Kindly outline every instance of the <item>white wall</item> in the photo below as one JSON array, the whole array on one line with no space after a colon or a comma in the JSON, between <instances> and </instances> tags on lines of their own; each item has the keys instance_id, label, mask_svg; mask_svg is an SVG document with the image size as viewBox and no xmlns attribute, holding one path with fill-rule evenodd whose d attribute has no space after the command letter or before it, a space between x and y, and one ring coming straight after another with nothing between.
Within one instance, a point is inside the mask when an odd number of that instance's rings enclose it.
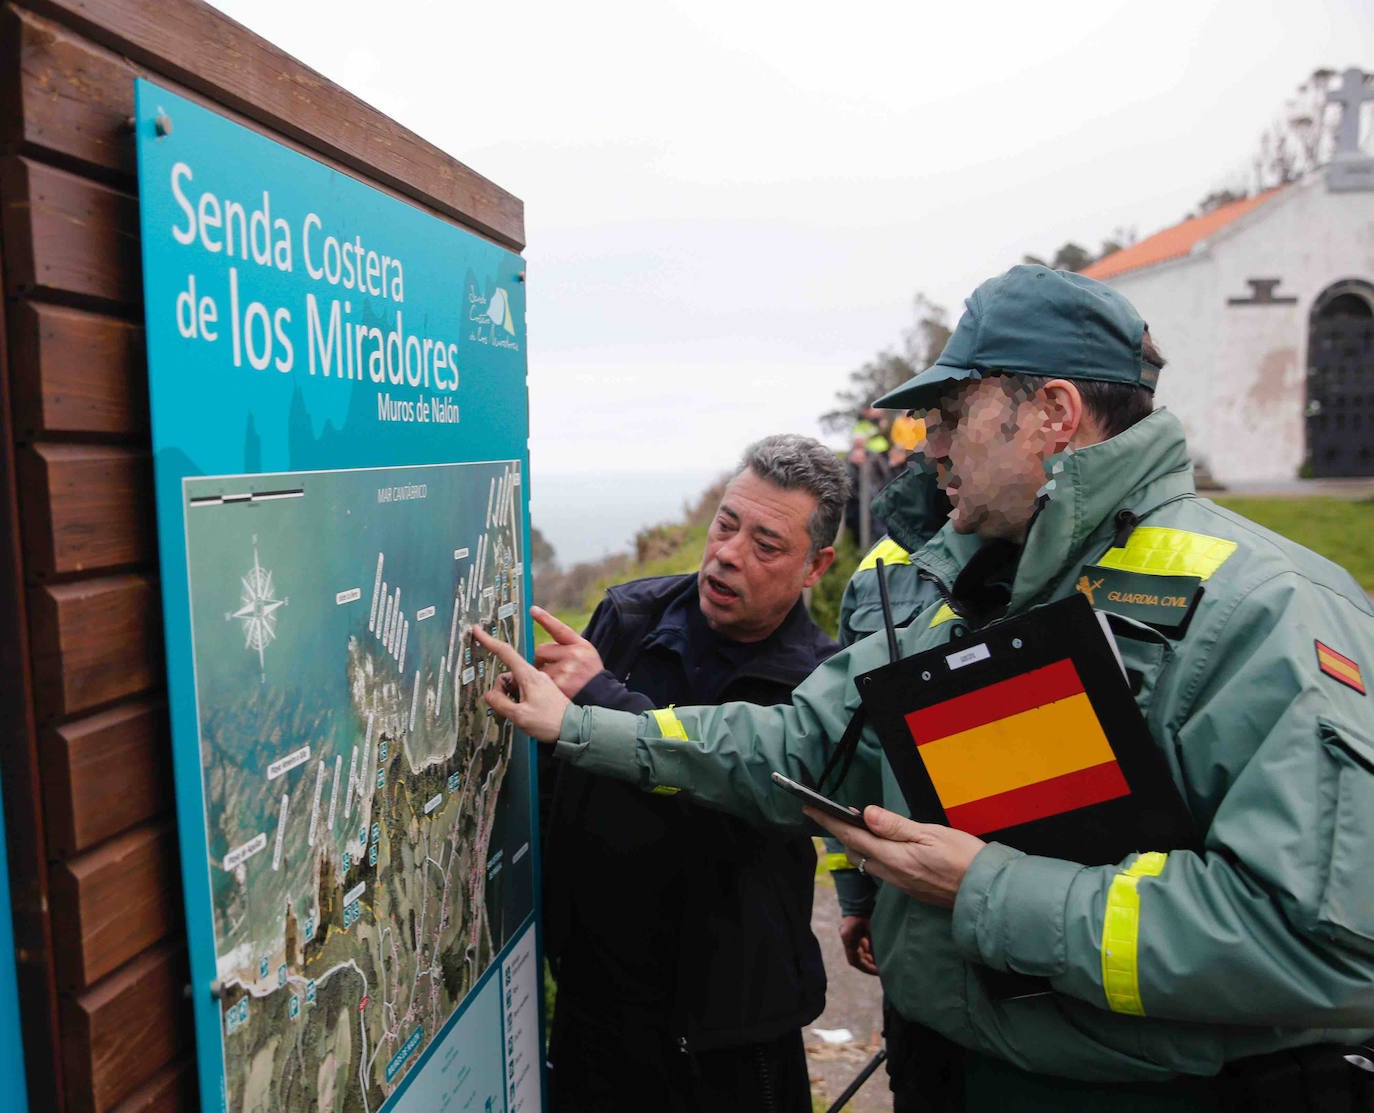
<instances>
[{"instance_id":1,"label":"white wall","mask_svg":"<svg viewBox=\"0 0 1374 1113\"><path fill-rule=\"evenodd\" d=\"M1347 277L1374 281L1374 192L1329 194L1322 179L1316 178L1291 188L1222 231L1196 255L1108 280L1137 306L1169 361L1161 379L1157 400L1182 417L1194 457L1205 461L1222 483L1293 479L1303 461L1305 445L1305 381L1309 314L1316 298L1331 284ZM1282 278L1274 296L1296 296L1296 305L1229 306L1227 298L1252 296L1247 278Z\"/></svg>"},{"instance_id":2,"label":"white wall","mask_svg":"<svg viewBox=\"0 0 1374 1113\"><path fill-rule=\"evenodd\" d=\"M1108 280L1130 299L1150 327L1151 335L1167 361L1156 391L1156 405L1171 409L1182 421L1194 459L1211 462L1210 428L1206 419L1219 378L1216 350L1217 331L1210 322L1211 292L1216 284L1214 262L1206 257L1195 257L1162 264Z\"/></svg>"}]
</instances>

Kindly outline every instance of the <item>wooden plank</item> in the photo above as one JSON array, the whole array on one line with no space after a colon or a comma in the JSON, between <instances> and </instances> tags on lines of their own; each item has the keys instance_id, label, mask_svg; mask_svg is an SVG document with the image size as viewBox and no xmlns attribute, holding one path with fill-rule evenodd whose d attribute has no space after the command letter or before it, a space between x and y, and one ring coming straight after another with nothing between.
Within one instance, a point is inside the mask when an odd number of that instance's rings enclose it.
<instances>
[{"instance_id":1,"label":"wooden plank","mask_svg":"<svg viewBox=\"0 0 1374 1113\"><path fill-rule=\"evenodd\" d=\"M22 132L20 117L21 111L20 43L12 21L10 5L6 4L0 9L0 142L8 152L14 150Z\"/></svg>"},{"instance_id":2,"label":"wooden plank","mask_svg":"<svg viewBox=\"0 0 1374 1113\"><path fill-rule=\"evenodd\" d=\"M262 113L248 114L231 109L221 98L173 79L164 64L150 68L136 65L70 29L19 8L9 8L11 29L0 61L0 102L15 105L8 119L0 119L0 136L21 152L59 160L68 165L77 159L97 175L132 180L137 153L127 123L133 112L133 78L141 75L255 130L263 130ZM421 146L409 159L396 157L392 160L424 172L426 181L411 183L384 175L357 158L337 158L319 138L303 132L299 137L274 129L271 138L394 195L423 206L518 250L523 244L523 207L519 201L366 106L363 113L377 119L365 134L391 135L380 148L385 154L406 153L407 141ZM315 82L306 96L320 116L338 112L352 129L360 125L356 99L292 62ZM500 222L500 228L457 208L465 185L481 197L491 196L491 218ZM436 197L431 177L443 188L445 165L451 165L459 185ZM321 102L320 90L347 98L354 107L336 108L327 95Z\"/></svg>"},{"instance_id":3,"label":"wooden plank","mask_svg":"<svg viewBox=\"0 0 1374 1113\"><path fill-rule=\"evenodd\" d=\"M81 995L61 1000L62 1036L68 1113L107 1113L170 1064L191 1043L192 1023L190 1004L183 991L187 981L186 957L182 947L163 943L124 966Z\"/></svg>"},{"instance_id":4,"label":"wooden plank","mask_svg":"<svg viewBox=\"0 0 1374 1113\"><path fill-rule=\"evenodd\" d=\"M52 916L64 929L53 938L58 991L80 991L139 954L150 945L177 932L181 924L180 890L175 830L170 821L134 829L54 868L51 877Z\"/></svg>"},{"instance_id":5,"label":"wooden plank","mask_svg":"<svg viewBox=\"0 0 1374 1113\"><path fill-rule=\"evenodd\" d=\"M4 769L4 806L6 814L15 954L30 1104L35 1111L61 1108L64 1103L60 1051L58 1003L53 971L46 856L44 851L39 740L33 698L32 654L27 596L24 580L13 423L13 389L9 372L8 318L0 313L0 709L0 761Z\"/></svg>"},{"instance_id":6,"label":"wooden plank","mask_svg":"<svg viewBox=\"0 0 1374 1113\"><path fill-rule=\"evenodd\" d=\"M0 17L0 40L10 107L0 129L8 143L35 147L130 178L136 174L136 150L127 121L132 114L132 89L138 70L127 61L52 23L10 6Z\"/></svg>"},{"instance_id":7,"label":"wooden plank","mask_svg":"<svg viewBox=\"0 0 1374 1113\"><path fill-rule=\"evenodd\" d=\"M15 387L15 433L20 440L31 440L46 434L100 434L145 439L150 429L143 327L115 317L25 300L15 304L11 317L11 371Z\"/></svg>"},{"instance_id":8,"label":"wooden plank","mask_svg":"<svg viewBox=\"0 0 1374 1113\"><path fill-rule=\"evenodd\" d=\"M35 708L40 723L65 717L160 686L163 682L160 601L156 582L142 575L126 574L35 588L29 594Z\"/></svg>"},{"instance_id":9,"label":"wooden plank","mask_svg":"<svg viewBox=\"0 0 1374 1113\"><path fill-rule=\"evenodd\" d=\"M143 700L124 704L45 731L40 749L48 854L54 858L67 858L153 817L170 811L174 803L167 712L164 702Z\"/></svg>"},{"instance_id":10,"label":"wooden plank","mask_svg":"<svg viewBox=\"0 0 1374 1113\"><path fill-rule=\"evenodd\" d=\"M186 1057L168 1066L118 1104L110 1113L193 1113L198 1109L197 1078L194 1060Z\"/></svg>"},{"instance_id":11,"label":"wooden plank","mask_svg":"<svg viewBox=\"0 0 1374 1113\"><path fill-rule=\"evenodd\" d=\"M138 232L138 210L136 197L31 159L11 157L0 164L0 191L6 252L6 290L12 297L34 293L76 295L131 306L137 305L141 296L141 263Z\"/></svg>"},{"instance_id":12,"label":"wooden plank","mask_svg":"<svg viewBox=\"0 0 1374 1113\"><path fill-rule=\"evenodd\" d=\"M30 578L44 579L59 574L90 571L156 560L155 516L151 497L152 477L150 453L125 447L42 443L21 451L19 459L26 565Z\"/></svg>"},{"instance_id":13,"label":"wooden plank","mask_svg":"<svg viewBox=\"0 0 1374 1113\"><path fill-rule=\"evenodd\" d=\"M27 6L147 68L343 164L352 171L382 183L519 251L524 243L523 202L200 0L33 0Z\"/></svg>"}]
</instances>

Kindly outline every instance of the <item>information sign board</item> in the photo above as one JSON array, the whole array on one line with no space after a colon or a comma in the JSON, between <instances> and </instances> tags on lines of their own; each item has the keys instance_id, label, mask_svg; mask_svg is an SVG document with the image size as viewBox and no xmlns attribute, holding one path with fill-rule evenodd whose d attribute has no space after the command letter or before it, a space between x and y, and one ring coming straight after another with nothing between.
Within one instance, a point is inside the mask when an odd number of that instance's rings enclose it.
<instances>
[{"instance_id":1,"label":"information sign board","mask_svg":"<svg viewBox=\"0 0 1374 1113\"><path fill-rule=\"evenodd\" d=\"M540 1106L538 986L534 923L535 865L530 741L491 716L482 697L499 673L469 634L476 624L526 646L527 416L523 267L520 257L145 81L137 82L136 113L143 271L163 601L179 821L203 1109L376 1112L447 1108L528 1113Z\"/></svg>"}]
</instances>

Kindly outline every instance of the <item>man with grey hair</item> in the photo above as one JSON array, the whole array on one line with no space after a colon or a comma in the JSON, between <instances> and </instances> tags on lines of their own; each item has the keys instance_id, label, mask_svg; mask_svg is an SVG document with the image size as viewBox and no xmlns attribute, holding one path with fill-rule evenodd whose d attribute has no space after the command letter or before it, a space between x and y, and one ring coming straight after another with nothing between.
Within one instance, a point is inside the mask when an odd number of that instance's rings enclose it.
<instances>
[{"instance_id":1,"label":"man with grey hair","mask_svg":"<svg viewBox=\"0 0 1374 1113\"><path fill-rule=\"evenodd\" d=\"M627 1108L684 1111L809 1113L811 1102L801 1030L824 1006L825 977L819 947L809 927L816 857L809 837L758 827L667 794L653 794L546 759L542 768L545 946L559 983L549 1051L551 1109L556 1113ZM554 639L536 650L536 665L578 703L638 712L674 704L717 704L738 699L767 705L789 702L792 689L837 648L813 623L801 598L834 561L833 542L847 494L847 478L835 454L810 438L778 434L751 445L724 492L709 528L699 573L637 580L610 588L582 636L538 607L532 615Z\"/></svg>"}]
</instances>

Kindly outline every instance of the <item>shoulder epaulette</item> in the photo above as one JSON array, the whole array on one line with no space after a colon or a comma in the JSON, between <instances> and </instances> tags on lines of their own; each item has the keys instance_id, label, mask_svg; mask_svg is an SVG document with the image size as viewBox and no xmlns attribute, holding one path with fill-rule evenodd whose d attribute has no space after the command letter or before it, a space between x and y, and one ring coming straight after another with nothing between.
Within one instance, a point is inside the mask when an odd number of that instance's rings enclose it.
<instances>
[{"instance_id":1,"label":"shoulder epaulette","mask_svg":"<svg viewBox=\"0 0 1374 1113\"><path fill-rule=\"evenodd\" d=\"M891 538L885 537L875 544L864 557L856 568L855 573L875 568L877 559L882 559L886 565L910 564L910 553Z\"/></svg>"},{"instance_id":2,"label":"shoulder epaulette","mask_svg":"<svg viewBox=\"0 0 1374 1113\"><path fill-rule=\"evenodd\" d=\"M1149 575L1196 576L1205 581L1219 569L1238 547L1236 542L1186 530L1155 526L1139 526L1132 532L1126 546L1110 548L1097 563L1101 567Z\"/></svg>"}]
</instances>

